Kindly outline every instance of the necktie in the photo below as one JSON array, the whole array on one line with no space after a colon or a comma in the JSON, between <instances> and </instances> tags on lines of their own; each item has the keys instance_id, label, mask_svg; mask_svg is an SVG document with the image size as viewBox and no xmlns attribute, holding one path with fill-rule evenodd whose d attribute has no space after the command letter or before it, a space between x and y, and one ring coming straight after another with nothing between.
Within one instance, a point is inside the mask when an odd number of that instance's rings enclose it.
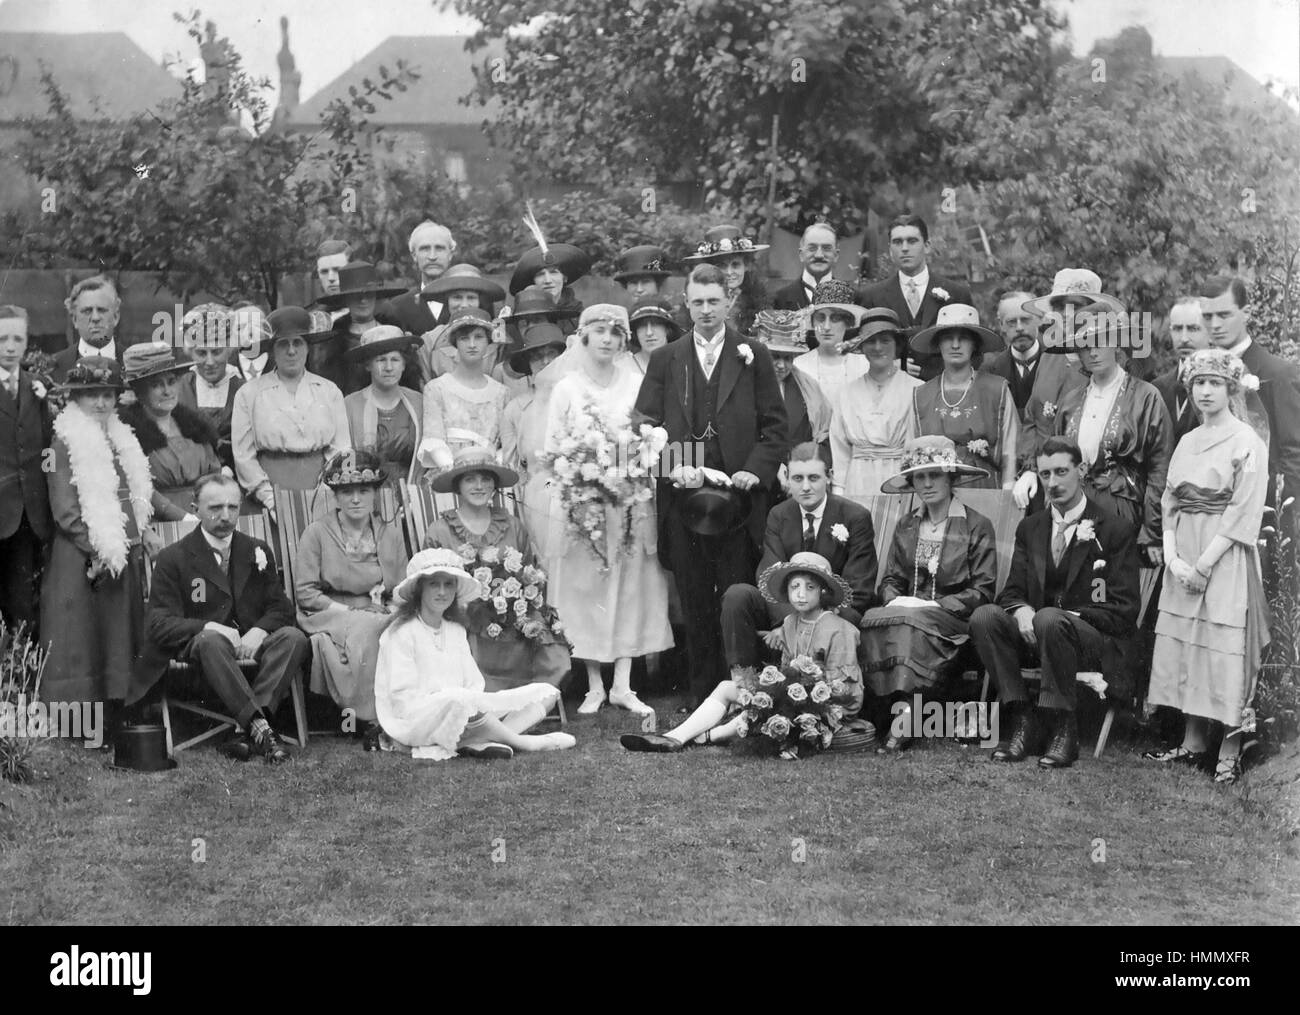
<instances>
[{"instance_id":1,"label":"necktie","mask_svg":"<svg viewBox=\"0 0 1300 1015\"><path fill-rule=\"evenodd\" d=\"M214 551L218 561L219 566L224 574L229 574L230 552L229 548L223 548Z\"/></svg>"},{"instance_id":2,"label":"necktie","mask_svg":"<svg viewBox=\"0 0 1300 1015\"><path fill-rule=\"evenodd\" d=\"M1066 526L1064 522L1060 520L1054 520L1054 532L1051 549L1054 566L1059 566L1064 554L1066 546Z\"/></svg>"},{"instance_id":3,"label":"necktie","mask_svg":"<svg viewBox=\"0 0 1300 1015\"><path fill-rule=\"evenodd\" d=\"M18 396L18 379L17 372L13 371L8 377L5 382L5 387L9 395L16 401Z\"/></svg>"},{"instance_id":4,"label":"necktie","mask_svg":"<svg viewBox=\"0 0 1300 1015\"><path fill-rule=\"evenodd\" d=\"M906 297L909 309L913 317L917 316L920 306L921 300L917 283L913 280L909 280L908 284Z\"/></svg>"},{"instance_id":5,"label":"necktie","mask_svg":"<svg viewBox=\"0 0 1300 1015\"><path fill-rule=\"evenodd\" d=\"M815 517L813 513L809 512L805 512L805 526L803 534L803 544L802 549L807 552L811 552L814 548L816 536L815 523Z\"/></svg>"},{"instance_id":6,"label":"necktie","mask_svg":"<svg viewBox=\"0 0 1300 1015\"><path fill-rule=\"evenodd\" d=\"M704 366L703 364L705 374L710 376L716 360L715 351L705 343L701 341L697 343L700 349L705 350Z\"/></svg>"}]
</instances>

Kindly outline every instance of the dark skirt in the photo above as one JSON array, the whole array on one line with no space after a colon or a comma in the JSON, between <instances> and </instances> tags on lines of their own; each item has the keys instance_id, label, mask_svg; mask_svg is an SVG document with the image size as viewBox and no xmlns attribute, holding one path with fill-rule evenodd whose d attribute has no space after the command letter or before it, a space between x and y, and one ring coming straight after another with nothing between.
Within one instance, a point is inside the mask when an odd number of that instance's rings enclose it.
<instances>
[{"instance_id":1,"label":"dark skirt","mask_svg":"<svg viewBox=\"0 0 1300 1015\"><path fill-rule=\"evenodd\" d=\"M868 610L861 621L860 657L866 686L877 696L887 696L897 692L909 693L929 691L938 684L968 638L966 622L941 607L908 608L884 606Z\"/></svg>"},{"instance_id":2,"label":"dark skirt","mask_svg":"<svg viewBox=\"0 0 1300 1015\"><path fill-rule=\"evenodd\" d=\"M41 609L43 639L50 651L41 686L42 701L94 702L124 699L130 682L133 662L143 643L144 592L142 547L132 547L126 567L117 578L107 578L96 591L85 578L87 558L67 537L56 531L42 588Z\"/></svg>"}]
</instances>

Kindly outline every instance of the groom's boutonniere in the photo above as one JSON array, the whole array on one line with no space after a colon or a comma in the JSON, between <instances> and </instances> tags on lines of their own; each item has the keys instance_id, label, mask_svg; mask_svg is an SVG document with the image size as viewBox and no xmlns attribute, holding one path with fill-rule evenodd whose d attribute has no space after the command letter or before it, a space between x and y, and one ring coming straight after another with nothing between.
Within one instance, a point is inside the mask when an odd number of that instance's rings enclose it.
<instances>
[{"instance_id":1,"label":"groom's boutonniere","mask_svg":"<svg viewBox=\"0 0 1300 1015\"><path fill-rule=\"evenodd\" d=\"M1077 524L1075 532L1076 540L1081 542L1095 538L1095 527L1092 519L1083 519Z\"/></svg>"},{"instance_id":2,"label":"groom's boutonniere","mask_svg":"<svg viewBox=\"0 0 1300 1015\"><path fill-rule=\"evenodd\" d=\"M945 289L941 287L933 287L930 291L938 300L947 301L950 299L950 293Z\"/></svg>"},{"instance_id":3,"label":"groom's boutonniere","mask_svg":"<svg viewBox=\"0 0 1300 1015\"><path fill-rule=\"evenodd\" d=\"M255 548L254 556L256 566L259 572L264 572L268 565L268 560L263 550L260 546Z\"/></svg>"},{"instance_id":4,"label":"groom's boutonniere","mask_svg":"<svg viewBox=\"0 0 1300 1015\"><path fill-rule=\"evenodd\" d=\"M746 366L753 364L754 354L750 346L746 343L738 344L737 353Z\"/></svg>"},{"instance_id":5,"label":"groom's boutonniere","mask_svg":"<svg viewBox=\"0 0 1300 1015\"><path fill-rule=\"evenodd\" d=\"M1047 401L1042 404L1041 412L1043 419L1048 420L1053 419L1057 413L1057 405L1053 402Z\"/></svg>"},{"instance_id":6,"label":"groom's boutonniere","mask_svg":"<svg viewBox=\"0 0 1300 1015\"><path fill-rule=\"evenodd\" d=\"M847 528L842 524L838 523L833 525L830 531L833 538L838 542L843 543L847 541L849 534Z\"/></svg>"}]
</instances>

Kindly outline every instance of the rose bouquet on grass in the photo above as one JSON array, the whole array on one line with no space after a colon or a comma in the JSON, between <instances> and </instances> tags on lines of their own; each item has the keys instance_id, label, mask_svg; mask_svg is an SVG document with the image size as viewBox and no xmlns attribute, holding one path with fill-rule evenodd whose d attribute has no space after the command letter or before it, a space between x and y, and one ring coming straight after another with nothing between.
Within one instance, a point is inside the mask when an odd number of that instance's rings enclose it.
<instances>
[{"instance_id":1,"label":"rose bouquet on grass","mask_svg":"<svg viewBox=\"0 0 1300 1015\"><path fill-rule=\"evenodd\" d=\"M591 400L571 414L556 440L556 452L542 455L542 464L554 474L558 498L570 532L589 546L604 568L608 568L612 549L609 530L610 509L621 512L620 545L624 551L631 549L634 536L634 512L637 506L648 503L653 498L653 486L660 455L667 443L667 433L659 427L614 425Z\"/></svg>"},{"instance_id":2,"label":"rose bouquet on grass","mask_svg":"<svg viewBox=\"0 0 1300 1015\"><path fill-rule=\"evenodd\" d=\"M840 680L827 680L823 666L824 654L818 651L817 657L797 656L781 667L766 666L738 692L742 710L738 736L759 742L763 749L776 753L791 751L816 752L828 746L844 715L843 707L833 700L845 691Z\"/></svg>"},{"instance_id":3,"label":"rose bouquet on grass","mask_svg":"<svg viewBox=\"0 0 1300 1015\"><path fill-rule=\"evenodd\" d=\"M542 645L567 642L563 637L564 628L555 610L545 599L546 574L541 568L524 563L522 553L514 548L501 549L491 546L478 549L467 542L455 550L465 564L465 569L480 582L481 592L465 606L469 627L474 634L494 640L503 638L512 630L526 640Z\"/></svg>"}]
</instances>

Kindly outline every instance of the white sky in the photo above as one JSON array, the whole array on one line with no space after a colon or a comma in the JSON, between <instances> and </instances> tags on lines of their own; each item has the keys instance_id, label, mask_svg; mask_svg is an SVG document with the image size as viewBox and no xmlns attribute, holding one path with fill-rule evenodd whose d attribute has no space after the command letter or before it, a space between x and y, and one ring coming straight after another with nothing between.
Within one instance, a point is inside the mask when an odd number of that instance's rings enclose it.
<instances>
[{"instance_id":1,"label":"white sky","mask_svg":"<svg viewBox=\"0 0 1300 1015\"><path fill-rule=\"evenodd\" d=\"M197 57L182 29L170 17L173 11L199 6L205 17L217 21L219 33L230 38L254 74L277 80L275 56L280 44L278 17L289 16L291 47L302 75L302 99L308 98L389 35L453 34L467 32L470 26L456 15L442 12L436 0L283 0L0 0L0 30L71 32L124 30L149 54L160 61L165 54L183 51L188 59ZM1173 56L1225 54L1258 79L1300 88L1300 0L1058 0L1070 15L1075 52L1085 52L1097 38L1113 35L1128 24L1142 24L1152 33L1157 54Z\"/></svg>"}]
</instances>

